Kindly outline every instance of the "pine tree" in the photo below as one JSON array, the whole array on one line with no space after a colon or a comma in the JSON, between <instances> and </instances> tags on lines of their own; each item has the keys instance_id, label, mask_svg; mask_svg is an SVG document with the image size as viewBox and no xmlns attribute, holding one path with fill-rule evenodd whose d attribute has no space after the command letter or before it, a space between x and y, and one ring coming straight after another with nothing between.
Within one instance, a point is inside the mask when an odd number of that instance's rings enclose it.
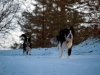
<instances>
[{"instance_id":1,"label":"pine tree","mask_svg":"<svg viewBox=\"0 0 100 75\"><path fill-rule=\"evenodd\" d=\"M84 13L84 11L78 11L80 10L78 9L83 8L83 10L85 10L84 6L85 7L86 5L91 12L94 10L91 9L92 7L89 8L90 5L89 4L93 1L91 0L92 1L78 0L36 0L37 4L34 4L35 8L32 13L27 12L23 12L23 17L25 18L25 22L24 25L20 25L22 26L22 31L24 31L28 37L29 36L31 35L32 39L31 37L33 43L33 47L49 47L51 46L50 42L49 42L51 38L59 34L57 33L62 29L68 27L73 26L75 31L74 43L77 44L81 42L89 37L91 36L87 33L90 33L91 27L89 27L89 30L87 27L79 25L83 23L92 24L93 24L94 20L93 17L90 17L92 13ZM98 11L99 11L99 7L98 7L100 4L100 2L97 3L99 4L95 6L97 10ZM89 17L89 19L87 22L86 17ZM74 8L72 7L77 6ZM99 20L99 17L98 18ZM79 37L81 38L78 38Z\"/></svg>"}]
</instances>

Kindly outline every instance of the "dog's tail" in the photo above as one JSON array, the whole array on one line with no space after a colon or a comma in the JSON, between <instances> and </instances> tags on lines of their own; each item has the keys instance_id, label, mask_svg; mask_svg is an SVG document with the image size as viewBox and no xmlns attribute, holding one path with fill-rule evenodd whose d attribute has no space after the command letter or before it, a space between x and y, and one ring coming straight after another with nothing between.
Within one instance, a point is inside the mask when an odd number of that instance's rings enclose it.
<instances>
[{"instance_id":1,"label":"dog's tail","mask_svg":"<svg viewBox=\"0 0 100 75\"><path fill-rule=\"evenodd\" d=\"M51 44L57 45L58 43L58 41L56 37L52 37L54 38L51 38L50 43L51 41Z\"/></svg>"}]
</instances>

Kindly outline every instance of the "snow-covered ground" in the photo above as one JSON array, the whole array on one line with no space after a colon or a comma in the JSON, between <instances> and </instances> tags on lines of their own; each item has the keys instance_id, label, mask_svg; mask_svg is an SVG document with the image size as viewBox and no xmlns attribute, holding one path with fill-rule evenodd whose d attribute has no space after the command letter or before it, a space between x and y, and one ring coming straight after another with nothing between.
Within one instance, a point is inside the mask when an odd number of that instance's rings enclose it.
<instances>
[{"instance_id":1,"label":"snow-covered ground","mask_svg":"<svg viewBox=\"0 0 100 75\"><path fill-rule=\"evenodd\" d=\"M97 41L99 40L93 39L89 39L78 45L73 47L72 54L69 60L67 57L66 50L65 53L65 58L59 58L61 50L57 50L57 48L56 47L48 48L33 48L32 51L32 55L23 55L21 49L15 50L0 50L0 75L100 75L100 42Z\"/></svg>"}]
</instances>

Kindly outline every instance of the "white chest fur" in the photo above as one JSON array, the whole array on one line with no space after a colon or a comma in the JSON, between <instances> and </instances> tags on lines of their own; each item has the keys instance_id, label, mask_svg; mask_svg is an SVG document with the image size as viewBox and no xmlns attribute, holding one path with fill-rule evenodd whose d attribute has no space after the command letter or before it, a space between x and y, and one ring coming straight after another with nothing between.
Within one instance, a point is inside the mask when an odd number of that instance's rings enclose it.
<instances>
[{"instance_id":1,"label":"white chest fur","mask_svg":"<svg viewBox=\"0 0 100 75\"><path fill-rule=\"evenodd\" d=\"M26 49L28 52L31 48L30 47L26 47Z\"/></svg>"},{"instance_id":2,"label":"white chest fur","mask_svg":"<svg viewBox=\"0 0 100 75\"><path fill-rule=\"evenodd\" d=\"M66 42L67 48L67 49L71 48L72 44L72 41L68 41L70 42Z\"/></svg>"},{"instance_id":3,"label":"white chest fur","mask_svg":"<svg viewBox=\"0 0 100 75\"><path fill-rule=\"evenodd\" d=\"M66 42L66 41L62 43L62 49L67 49L71 48L72 44L72 41Z\"/></svg>"}]
</instances>

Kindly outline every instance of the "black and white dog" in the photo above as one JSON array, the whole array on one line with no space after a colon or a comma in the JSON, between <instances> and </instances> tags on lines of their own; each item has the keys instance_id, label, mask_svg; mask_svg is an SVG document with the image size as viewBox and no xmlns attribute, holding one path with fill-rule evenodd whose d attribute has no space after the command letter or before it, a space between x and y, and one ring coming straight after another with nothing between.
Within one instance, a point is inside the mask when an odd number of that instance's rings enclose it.
<instances>
[{"instance_id":1,"label":"black and white dog","mask_svg":"<svg viewBox=\"0 0 100 75\"><path fill-rule=\"evenodd\" d=\"M73 42L74 32L73 27L69 27L71 28L68 28L60 30L59 34L55 37L53 37L50 41L51 43L57 45L58 51L60 48L61 46L61 58L64 58L64 50L66 50L68 54L68 59L70 57L72 49Z\"/></svg>"},{"instance_id":2,"label":"black and white dog","mask_svg":"<svg viewBox=\"0 0 100 75\"><path fill-rule=\"evenodd\" d=\"M25 34L21 34L23 35L19 36L24 38L23 45L23 55L25 52L27 56L29 51L29 55L31 55L31 47L32 49L31 44L32 46L31 42L31 38L27 38Z\"/></svg>"}]
</instances>

